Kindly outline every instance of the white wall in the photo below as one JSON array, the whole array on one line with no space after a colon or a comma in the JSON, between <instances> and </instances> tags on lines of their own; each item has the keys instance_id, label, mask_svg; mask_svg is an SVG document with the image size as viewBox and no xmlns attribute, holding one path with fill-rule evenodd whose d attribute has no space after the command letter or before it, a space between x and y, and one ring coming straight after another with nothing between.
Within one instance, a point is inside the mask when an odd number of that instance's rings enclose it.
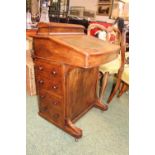
<instances>
[{"instance_id":1,"label":"white wall","mask_svg":"<svg viewBox=\"0 0 155 155\"><path fill-rule=\"evenodd\" d=\"M83 6L87 9L93 10L96 11L97 5L97 1L99 0L70 0L70 6Z\"/></svg>"},{"instance_id":2,"label":"white wall","mask_svg":"<svg viewBox=\"0 0 155 155\"><path fill-rule=\"evenodd\" d=\"M83 6L86 8L84 9L95 11L97 12L97 6L98 0L70 0L70 6ZM115 22L114 21L114 20L108 18L110 17L106 16L102 16L96 15L96 20L99 21L105 21L111 23ZM128 16L129 8L129 3L125 3L127 4L124 6L124 15L127 16ZM126 21L124 22L128 23L128 21Z\"/></svg>"}]
</instances>

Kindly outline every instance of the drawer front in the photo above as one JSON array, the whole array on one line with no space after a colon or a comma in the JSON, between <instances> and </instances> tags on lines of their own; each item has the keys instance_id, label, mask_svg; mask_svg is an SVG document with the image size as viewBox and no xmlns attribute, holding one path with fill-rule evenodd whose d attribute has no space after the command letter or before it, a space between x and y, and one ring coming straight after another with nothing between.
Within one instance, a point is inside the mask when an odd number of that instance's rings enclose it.
<instances>
[{"instance_id":1,"label":"drawer front","mask_svg":"<svg viewBox=\"0 0 155 155\"><path fill-rule=\"evenodd\" d=\"M48 117L49 120L53 120L52 121L60 126L63 126L65 121L64 117L62 112L58 110L55 110L53 107L49 106L51 105L45 102L40 102L39 105L40 103L39 108L39 110L41 114L46 115L44 116Z\"/></svg>"},{"instance_id":2,"label":"drawer front","mask_svg":"<svg viewBox=\"0 0 155 155\"><path fill-rule=\"evenodd\" d=\"M35 61L35 71L37 76L43 76L49 79L56 80L57 80L61 81L63 77L62 74L62 69L61 65L55 64L50 64L42 60L43 61L39 61L35 60L34 63Z\"/></svg>"},{"instance_id":3,"label":"drawer front","mask_svg":"<svg viewBox=\"0 0 155 155\"><path fill-rule=\"evenodd\" d=\"M42 60L35 60L35 77L36 81L37 89L44 89L61 96L63 95L63 82L62 69L61 65L55 64L50 64Z\"/></svg>"},{"instance_id":4,"label":"drawer front","mask_svg":"<svg viewBox=\"0 0 155 155\"><path fill-rule=\"evenodd\" d=\"M43 89L51 92L52 93L57 94L55 95L63 96L63 91L62 82L57 80L48 80L46 77L36 76L36 81L37 89L39 90L43 90Z\"/></svg>"},{"instance_id":5,"label":"drawer front","mask_svg":"<svg viewBox=\"0 0 155 155\"><path fill-rule=\"evenodd\" d=\"M55 97L43 92L41 92L39 96L39 111L45 115L48 116L49 119L53 121L57 124L62 126L63 124L64 126L64 111L63 104L61 100Z\"/></svg>"},{"instance_id":6,"label":"drawer front","mask_svg":"<svg viewBox=\"0 0 155 155\"><path fill-rule=\"evenodd\" d=\"M39 101L45 103L47 103L52 109L57 110L63 112L64 106L62 99L59 98L48 93L48 92L41 90L43 91L39 91L38 95L39 97Z\"/></svg>"}]
</instances>

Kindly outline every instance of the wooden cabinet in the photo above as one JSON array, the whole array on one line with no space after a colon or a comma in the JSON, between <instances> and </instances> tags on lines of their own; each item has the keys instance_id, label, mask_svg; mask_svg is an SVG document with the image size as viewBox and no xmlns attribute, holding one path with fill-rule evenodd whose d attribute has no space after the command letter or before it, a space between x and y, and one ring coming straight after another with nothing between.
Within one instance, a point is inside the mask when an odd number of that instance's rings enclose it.
<instances>
[{"instance_id":1,"label":"wooden cabinet","mask_svg":"<svg viewBox=\"0 0 155 155\"><path fill-rule=\"evenodd\" d=\"M110 43L101 41L96 38L88 36L84 34L84 27L79 25L70 24L54 23L40 23L38 26L38 32L34 39L34 54L35 72L37 91L39 102L39 115L57 126L76 138L82 137L82 130L74 125L75 120L76 121L90 109L94 106L103 110L107 110L107 106L101 103L96 94L98 75L98 67L100 64L108 62L116 58L118 55L120 47L119 46L110 44Z\"/></svg>"}]
</instances>

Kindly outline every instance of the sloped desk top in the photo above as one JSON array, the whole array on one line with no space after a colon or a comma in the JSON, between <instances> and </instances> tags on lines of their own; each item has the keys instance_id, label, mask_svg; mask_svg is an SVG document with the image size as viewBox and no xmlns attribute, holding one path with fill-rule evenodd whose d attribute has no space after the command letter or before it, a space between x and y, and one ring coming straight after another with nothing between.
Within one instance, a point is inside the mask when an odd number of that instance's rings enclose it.
<instances>
[{"instance_id":1,"label":"sloped desk top","mask_svg":"<svg viewBox=\"0 0 155 155\"><path fill-rule=\"evenodd\" d=\"M35 44L37 44L36 40L40 40L39 44L35 46L36 56L39 57L43 57L47 59L52 60L59 61L59 62L71 65L76 66L87 68L97 66L108 62L116 58L118 55L120 48L120 46L112 44L108 42L100 40L96 38L82 34L67 35L65 34L55 34L53 35L39 35L35 36L34 43Z\"/></svg>"}]
</instances>

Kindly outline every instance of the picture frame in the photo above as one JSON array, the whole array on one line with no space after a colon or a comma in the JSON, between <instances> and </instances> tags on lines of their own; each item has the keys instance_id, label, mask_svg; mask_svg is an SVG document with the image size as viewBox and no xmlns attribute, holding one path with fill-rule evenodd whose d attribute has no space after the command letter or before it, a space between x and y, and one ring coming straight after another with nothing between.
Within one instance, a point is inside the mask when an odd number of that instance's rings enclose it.
<instances>
[{"instance_id":1,"label":"picture frame","mask_svg":"<svg viewBox=\"0 0 155 155\"><path fill-rule=\"evenodd\" d=\"M111 4L113 0L98 0L98 4Z\"/></svg>"},{"instance_id":2,"label":"picture frame","mask_svg":"<svg viewBox=\"0 0 155 155\"><path fill-rule=\"evenodd\" d=\"M83 18L83 14L85 9L85 7L81 6L71 6L69 10L69 16L72 17L76 17Z\"/></svg>"},{"instance_id":3,"label":"picture frame","mask_svg":"<svg viewBox=\"0 0 155 155\"><path fill-rule=\"evenodd\" d=\"M83 15L84 19L86 19L95 20L96 16L96 12L92 10L84 10Z\"/></svg>"},{"instance_id":4,"label":"picture frame","mask_svg":"<svg viewBox=\"0 0 155 155\"><path fill-rule=\"evenodd\" d=\"M108 4L98 4L97 13L98 15L109 16L110 16L111 12L111 9L112 5Z\"/></svg>"}]
</instances>

